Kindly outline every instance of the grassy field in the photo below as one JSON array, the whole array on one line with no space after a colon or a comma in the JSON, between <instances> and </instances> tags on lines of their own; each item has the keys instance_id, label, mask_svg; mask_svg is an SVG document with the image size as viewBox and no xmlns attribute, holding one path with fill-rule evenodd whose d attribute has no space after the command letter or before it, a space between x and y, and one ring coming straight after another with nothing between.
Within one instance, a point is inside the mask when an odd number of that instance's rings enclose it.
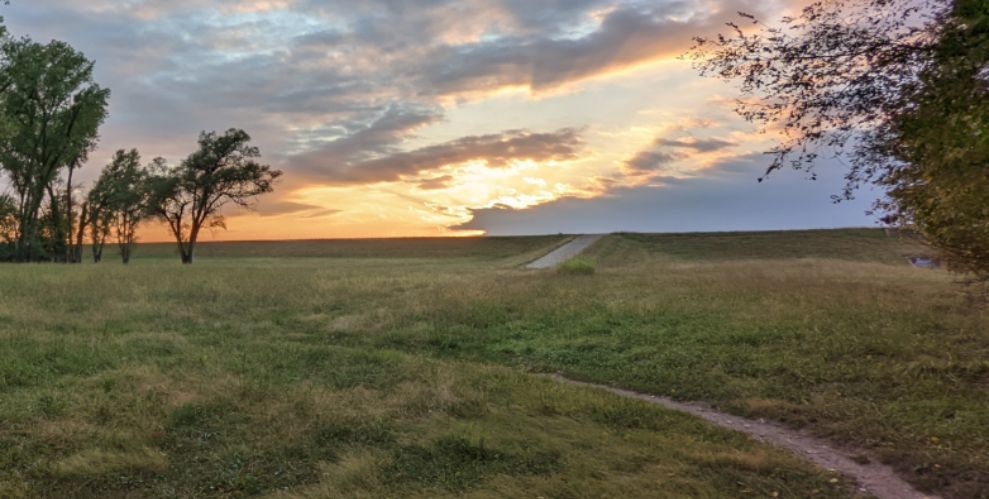
<instances>
[{"instance_id":1,"label":"grassy field","mask_svg":"<svg viewBox=\"0 0 989 499\"><path fill-rule=\"evenodd\" d=\"M359 258L393 259L440 258L472 258L479 261L504 260L512 261L519 256L525 256L534 249L541 249L565 240L562 236L540 236L542 237L437 238L365 239L311 240L285 241L263 241L202 243L197 246L196 256L200 258L262 258L311 257L352 259ZM150 243L139 245L140 257L174 259L179 257L175 243ZM114 247L108 246L106 251L111 259L115 251Z\"/></svg>"},{"instance_id":2,"label":"grassy field","mask_svg":"<svg viewBox=\"0 0 989 499\"><path fill-rule=\"evenodd\" d=\"M133 265L0 266L0 497L235 497L260 495L271 497L847 497L852 493L839 481L781 452L685 416L592 390L556 384L533 374L546 371L689 400L704 400L737 414L777 419L842 443L869 448L920 486L954 498L989 497L989 319L945 273L911 268L904 259L925 249L872 230L747 234L615 235L598 242L586 256L596 264L593 276L523 270L520 265L563 242L561 237L451 240L355 241L209 245L194 266L181 266L165 246L141 247Z\"/></svg>"}]
</instances>

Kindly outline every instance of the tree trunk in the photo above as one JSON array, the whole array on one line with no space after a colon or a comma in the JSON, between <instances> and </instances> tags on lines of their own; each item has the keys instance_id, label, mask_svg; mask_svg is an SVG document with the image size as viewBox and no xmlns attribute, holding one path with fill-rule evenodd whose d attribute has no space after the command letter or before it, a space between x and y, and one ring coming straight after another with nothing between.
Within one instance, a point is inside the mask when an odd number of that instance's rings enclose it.
<instances>
[{"instance_id":1,"label":"tree trunk","mask_svg":"<svg viewBox=\"0 0 989 499\"><path fill-rule=\"evenodd\" d=\"M79 224L76 236L75 244L72 250L73 263L81 263L85 230L89 222L88 217L88 203L84 202L81 207Z\"/></svg>"},{"instance_id":2,"label":"tree trunk","mask_svg":"<svg viewBox=\"0 0 989 499\"><path fill-rule=\"evenodd\" d=\"M50 184L46 187L50 204L51 218L51 232L50 236L51 254L48 255L50 260L56 262L66 262L67 260L65 221L60 205L59 199L52 184Z\"/></svg>"},{"instance_id":3,"label":"tree trunk","mask_svg":"<svg viewBox=\"0 0 989 499\"><path fill-rule=\"evenodd\" d=\"M136 224L129 214L124 213L119 216L118 220L117 231L118 243L121 257L124 264L128 264L131 256L133 245L135 240Z\"/></svg>"},{"instance_id":4,"label":"tree trunk","mask_svg":"<svg viewBox=\"0 0 989 499\"><path fill-rule=\"evenodd\" d=\"M19 230L18 237L15 249L15 260L23 262L33 261L37 255L38 232L39 226L38 214L40 210L43 195L39 192L37 196L32 193L28 193L24 201L24 207L21 211L21 216L19 222Z\"/></svg>"},{"instance_id":5,"label":"tree trunk","mask_svg":"<svg viewBox=\"0 0 989 499\"><path fill-rule=\"evenodd\" d=\"M96 234L94 234L93 244L92 248L92 252L94 263L100 263L102 259L103 241L96 238Z\"/></svg>"},{"instance_id":6,"label":"tree trunk","mask_svg":"<svg viewBox=\"0 0 989 499\"><path fill-rule=\"evenodd\" d=\"M191 228L189 240L186 246L186 250L183 254L182 259L182 264L192 264L194 259L194 253L199 231L201 225L194 222L193 227Z\"/></svg>"},{"instance_id":7,"label":"tree trunk","mask_svg":"<svg viewBox=\"0 0 989 499\"><path fill-rule=\"evenodd\" d=\"M74 161L69 164L68 168L66 194L66 210L65 208L66 227L65 263L76 263L75 254L76 250L72 242L72 238L74 221L73 207L72 184L72 178L74 169L77 163Z\"/></svg>"}]
</instances>

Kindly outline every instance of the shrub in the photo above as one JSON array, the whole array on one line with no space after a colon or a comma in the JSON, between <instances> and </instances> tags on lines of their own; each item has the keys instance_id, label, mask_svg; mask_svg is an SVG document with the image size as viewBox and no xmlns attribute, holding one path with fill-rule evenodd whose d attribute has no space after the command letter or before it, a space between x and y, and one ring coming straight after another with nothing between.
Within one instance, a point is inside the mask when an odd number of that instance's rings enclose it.
<instances>
[{"instance_id":1,"label":"shrub","mask_svg":"<svg viewBox=\"0 0 989 499\"><path fill-rule=\"evenodd\" d=\"M558 268L558 272L562 274L577 275L591 275L595 273L596 268L594 262L590 260L582 258L572 258L562 263Z\"/></svg>"}]
</instances>

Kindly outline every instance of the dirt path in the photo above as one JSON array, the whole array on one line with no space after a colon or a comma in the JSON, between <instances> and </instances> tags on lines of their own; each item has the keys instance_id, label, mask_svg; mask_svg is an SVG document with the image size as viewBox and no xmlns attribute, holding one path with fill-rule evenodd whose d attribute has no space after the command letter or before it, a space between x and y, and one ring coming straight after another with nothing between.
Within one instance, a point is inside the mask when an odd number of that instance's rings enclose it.
<instances>
[{"instance_id":1,"label":"dirt path","mask_svg":"<svg viewBox=\"0 0 989 499\"><path fill-rule=\"evenodd\" d=\"M528 264L526 268L533 269L543 269L555 267L567 260L579 254L603 237L603 235L582 235L576 237L572 240L540 258Z\"/></svg>"},{"instance_id":2,"label":"dirt path","mask_svg":"<svg viewBox=\"0 0 989 499\"><path fill-rule=\"evenodd\" d=\"M552 379L562 383L605 390L620 396L636 399L667 408L691 414L723 427L744 433L758 440L787 449L824 468L844 475L854 480L860 487L859 491L883 499L910 499L925 498L936 499L936 496L922 494L901 478L889 467L871 459L865 462L839 450L822 440L782 426L761 420L752 420L719 412L705 405L680 402L670 399L602 385L571 380L555 374ZM855 452L859 456L868 454L864 452Z\"/></svg>"}]
</instances>

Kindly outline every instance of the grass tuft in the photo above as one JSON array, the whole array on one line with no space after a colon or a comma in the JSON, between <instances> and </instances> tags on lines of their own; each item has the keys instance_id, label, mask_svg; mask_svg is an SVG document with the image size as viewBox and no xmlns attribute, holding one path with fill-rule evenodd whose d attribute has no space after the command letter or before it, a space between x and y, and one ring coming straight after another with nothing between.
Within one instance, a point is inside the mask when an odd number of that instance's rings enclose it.
<instances>
[{"instance_id":1,"label":"grass tuft","mask_svg":"<svg viewBox=\"0 0 989 499\"><path fill-rule=\"evenodd\" d=\"M596 264L591 260L580 257L575 257L564 262L558 266L557 270L560 274L571 275L593 275L596 270Z\"/></svg>"},{"instance_id":2,"label":"grass tuft","mask_svg":"<svg viewBox=\"0 0 989 499\"><path fill-rule=\"evenodd\" d=\"M385 468L384 473L394 480L393 485L401 487L411 484L443 488L452 491L462 491L477 485L487 476L497 474L516 476L551 473L559 467L560 455L547 452L529 452L517 454L494 449L486 445L483 438L475 442L462 437L449 436L441 438L425 446L404 446L394 450L392 463Z\"/></svg>"}]
</instances>

